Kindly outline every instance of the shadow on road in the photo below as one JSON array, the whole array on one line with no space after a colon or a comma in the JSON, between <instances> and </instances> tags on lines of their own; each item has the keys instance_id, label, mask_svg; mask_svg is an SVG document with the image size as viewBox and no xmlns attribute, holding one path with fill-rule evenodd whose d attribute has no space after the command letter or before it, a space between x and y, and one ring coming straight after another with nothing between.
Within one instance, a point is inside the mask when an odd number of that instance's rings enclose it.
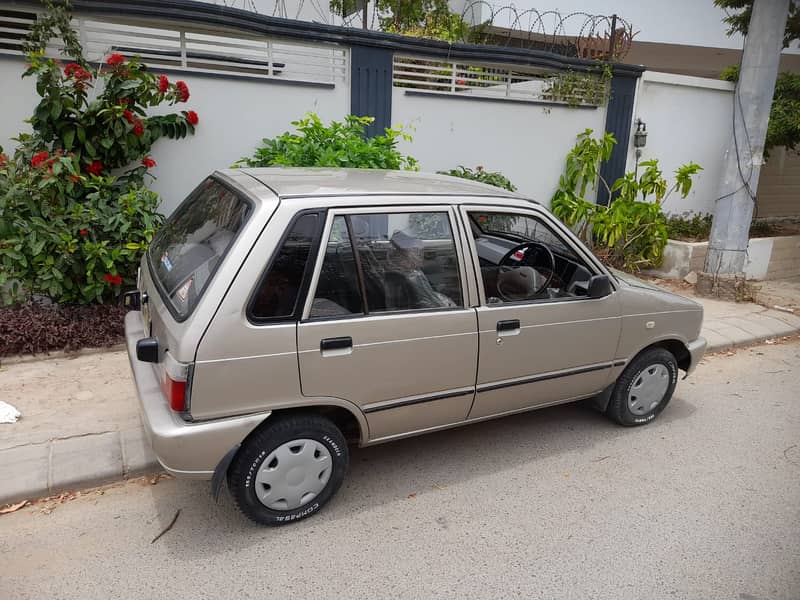
<instances>
[{"instance_id":1,"label":"shadow on road","mask_svg":"<svg viewBox=\"0 0 800 600\"><path fill-rule=\"evenodd\" d=\"M200 551L205 557L209 551L209 545L194 543L194 539L217 540L216 552L230 552L289 536L293 539L332 526L340 520L354 520L354 528L359 526L356 517L381 505L408 500L410 494L422 495L446 489L455 484L503 472L512 472L522 464L546 460L561 455L577 454L582 463L598 461L596 446L623 436L666 436L673 424L691 416L697 408L676 396L658 420L646 427L626 428L618 426L584 404L567 404L367 448L351 447L350 470L339 493L319 514L307 520L283 527L271 528L254 525L238 512L227 493L223 493L218 504L214 504L207 481L176 480L175 485L151 487L159 524L166 527L179 507L182 513L174 528L158 542L185 559Z\"/></svg>"}]
</instances>

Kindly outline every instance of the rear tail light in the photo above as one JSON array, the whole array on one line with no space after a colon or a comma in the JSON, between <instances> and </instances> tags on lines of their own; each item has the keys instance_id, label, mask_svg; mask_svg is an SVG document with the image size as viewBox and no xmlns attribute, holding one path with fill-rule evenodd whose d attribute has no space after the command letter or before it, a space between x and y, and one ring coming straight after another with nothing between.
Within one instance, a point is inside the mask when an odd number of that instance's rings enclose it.
<instances>
[{"instance_id":1,"label":"rear tail light","mask_svg":"<svg viewBox=\"0 0 800 600\"><path fill-rule=\"evenodd\" d=\"M179 412L186 412L189 408L189 387L190 365L176 361L168 352L165 352L162 367L161 387L164 395L172 410Z\"/></svg>"},{"instance_id":2,"label":"rear tail light","mask_svg":"<svg viewBox=\"0 0 800 600\"><path fill-rule=\"evenodd\" d=\"M165 372L162 384L162 389L164 394L170 405L171 409L177 412L184 412L186 409L186 381L177 381L172 379L169 374Z\"/></svg>"}]
</instances>

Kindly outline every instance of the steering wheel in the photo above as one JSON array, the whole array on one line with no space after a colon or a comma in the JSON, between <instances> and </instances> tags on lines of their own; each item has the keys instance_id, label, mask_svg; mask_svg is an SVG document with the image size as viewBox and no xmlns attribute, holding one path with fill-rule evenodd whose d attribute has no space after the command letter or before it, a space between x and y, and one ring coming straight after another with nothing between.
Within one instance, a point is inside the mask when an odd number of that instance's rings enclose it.
<instances>
[{"instance_id":1,"label":"steering wheel","mask_svg":"<svg viewBox=\"0 0 800 600\"><path fill-rule=\"evenodd\" d=\"M502 258L498 264L498 268L508 267L533 266L534 262L540 255L544 255L548 263L547 267L547 274L544 283L537 288L530 296L536 296L548 287L553 279L556 268L556 263L555 258L550 248L543 244L538 242L525 242L510 249ZM525 250L524 257L517 261L513 261L511 257L521 250ZM498 292L505 300L510 301L511 299L501 292L498 285Z\"/></svg>"}]
</instances>

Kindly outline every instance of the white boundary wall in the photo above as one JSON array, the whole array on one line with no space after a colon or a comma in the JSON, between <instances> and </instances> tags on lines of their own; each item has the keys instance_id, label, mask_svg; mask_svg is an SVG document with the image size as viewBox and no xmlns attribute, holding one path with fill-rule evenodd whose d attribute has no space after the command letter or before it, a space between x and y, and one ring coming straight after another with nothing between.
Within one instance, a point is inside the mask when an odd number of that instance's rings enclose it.
<instances>
[{"instance_id":1,"label":"white boundary wall","mask_svg":"<svg viewBox=\"0 0 800 600\"><path fill-rule=\"evenodd\" d=\"M238 159L253 152L263 138L277 135L293 128L289 123L302 117L308 111L316 112L322 120L341 119L349 113L350 92L348 83L338 83L332 88L291 85L253 80L198 75L189 73L167 73L171 80L185 80L192 95L187 103L161 107L159 111L151 110L151 114L192 109L198 113L200 120L195 135L179 140L161 139L153 146L152 155L159 165L149 171L157 178L147 184L162 197L162 211L169 214L201 180L215 169L228 168ZM16 144L9 139L31 129L23 121L31 116L39 98L35 92L33 78L20 79L24 66L23 60L0 56L0 76L7 86L4 95L2 117L0 121L0 143L10 154Z\"/></svg>"},{"instance_id":2,"label":"white boundary wall","mask_svg":"<svg viewBox=\"0 0 800 600\"><path fill-rule=\"evenodd\" d=\"M186 106L197 112L200 119L195 135L181 140L161 139L153 146L152 153L159 165L151 171L158 179L149 186L162 196L162 210L168 214L206 176L216 169L228 168L237 160L246 155L251 155L263 138L273 137L293 128L290 122L300 118L308 111L316 112L323 121L340 120L349 113L349 85L340 83L333 89L278 84L238 79L214 78L185 74L180 76L188 85L192 96ZM177 105L171 109L181 109L185 105Z\"/></svg>"},{"instance_id":3,"label":"white boundary wall","mask_svg":"<svg viewBox=\"0 0 800 600\"><path fill-rule=\"evenodd\" d=\"M664 211L673 215L688 212L713 213L721 176L723 160L731 135L734 84L725 81L656 72L645 71L638 85L626 172L632 171L636 164L633 143L633 133L637 116L646 123L648 136L640 161L657 158L670 184L674 182L673 173L676 168L690 161L700 164L704 169L697 177L689 195L684 201L675 193L665 202Z\"/></svg>"},{"instance_id":4,"label":"white boundary wall","mask_svg":"<svg viewBox=\"0 0 800 600\"><path fill-rule=\"evenodd\" d=\"M460 165L471 168L481 165L488 171L500 171L515 184L519 192L548 206L564 167L566 155L575 143L576 135L588 127L601 136L605 126L605 107L581 108L521 102L473 98L466 99L437 95L406 94L405 88L394 87L392 102L392 122L412 127L413 144L402 143L401 148L417 158L423 171L449 170Z\"/></svg>"},{"instance_id":5,"label":"white boundary wall","mask_svg":"<svg viewBox=\"0 0 800 600\"><path fill-rule=\"evenodd\" d=\"M401 142L401 149L417 158L423 171L447 170L461 165L502 172L526 195L547 205L557 185L567 155L577 134L589 127L599 136L604 129L606 107L580 108L516 101L406 93L406 88L394 87L392 122L412 128L413 143ZM182 140L160 140L151 152L159 164L152 172L157 178L151 187L163 197L163 211L168 214L203 177L215 169L227 167L244 155L250 154L264 137L270 137L291 129L290 122L313 110L325 121L342 118L350 112L350 81L337 81L334 87L321 87L187 73L167 73L171 80L184 79L192 90L189 102L171 109L195 109L201 119L195 136ZM679 165L692 160L704 167L686 201L674 195L664 204L666 213L713 212L732 116L732 83L647 71L640 80L634 115L646 121L648 136L641 160L657 157L668 179ZM0 122L0 143L9 153L15 144L9 139L30 128L24 122L38 101L33 79L20 79L25 63L16 57L0 56L0 78L7 83ZM632 141L626 170L631 171L636 163Z\"/></svg>"}]
</instances>

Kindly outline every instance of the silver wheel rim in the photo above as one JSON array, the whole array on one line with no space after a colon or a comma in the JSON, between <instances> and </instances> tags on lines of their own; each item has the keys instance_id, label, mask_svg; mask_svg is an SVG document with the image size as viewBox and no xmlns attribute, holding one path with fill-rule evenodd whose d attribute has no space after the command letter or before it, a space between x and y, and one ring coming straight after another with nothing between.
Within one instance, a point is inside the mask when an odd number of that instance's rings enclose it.
<instances>
[{"instance_id":1,"label":"silver wheel rim","mask_svg":"<svg viewBox=\"0 0 800 600\"><path fill-rule=\"evenodd\" d=\"M665 365L659 363L647 367L638 374L630 388L627 401L629 410L635 415L640 416L650 412L659 405L664 398L670 383L670 376L669 371Z\"/></svg>"},{"instance_id":2,"label":"silver wheel rim","mask_svg":"<svg viewBox=\"0 0 800 600\"><path fill-rule=\"evenodd\" d=\"M284 443L272 451L261 464L255 479L255 492L259 500L268 508L274 510L293 510L313 500L326 486L330 478L333 464L331 454L325 445L313 439L298 439Z\"/></svg>"}]
</instances>

